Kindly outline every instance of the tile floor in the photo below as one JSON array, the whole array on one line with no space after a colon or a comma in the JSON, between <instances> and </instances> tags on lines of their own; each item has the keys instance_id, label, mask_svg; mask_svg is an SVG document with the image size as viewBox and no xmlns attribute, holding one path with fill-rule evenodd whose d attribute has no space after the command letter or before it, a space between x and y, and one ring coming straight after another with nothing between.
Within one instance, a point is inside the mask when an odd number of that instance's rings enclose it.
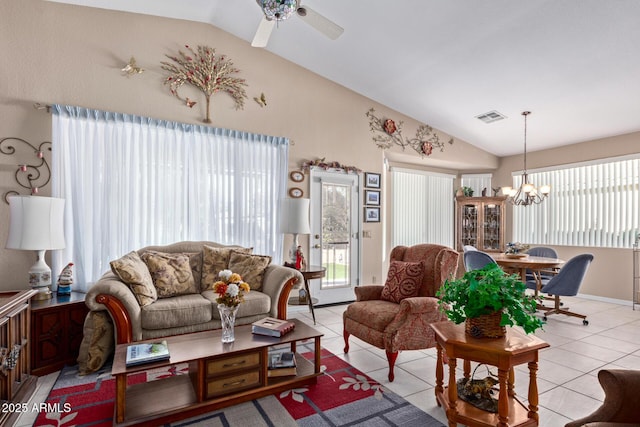
<instances>
[{"instance_id":1,"label":"tile floor","mask_svg":"<svg viewBox=\"0 0 640 427\"><path fill-rule=\"evenodd\" d=\"M562 300L573 310L588 315L589 325L585 327L580 319L557 315L550 316L543 330L535 334L549 343L550 347L541 351L538 376L540 427L560 427L572 420L589 414L601 404L604 396L597 379L597 372L602 368L627 369L640 369L640 309L632 310L631 305L621 305L575 297ZM354 337L350 338L350 353L343 354L344 343L342 336L342 314L345 306L315 308L316 328L324 333L321 345L446 425L444 410L437 406L434 393L435 379L436 351L432 349L401 352L396 362L395 379L392 384L387 381L387 364L384 352ZM38 388L31 401L43 402L58 374L52 374L38 379ZM526 365L516 366L516 393L521 396L527 396L528 376ZM311 314L302 307L291 308L291 315L312 324ZM27 427L32 425L33 419L27 416L18 420L16 427Z\"/></svg>"},{"instance_id":2,"label":"tile floor","mask_svg":"<svg viewBox=\"0 0 640 427\"><path fill-rule=\"evenodd\" d=\"M602 368L623 369L640 369L640 309L632 310L632 306L615 304L574 297L563 299L564 305L575 311L588 315L589 325L584 327L581 319L559 315L550 315L543 331L537 331L536 335L548 342L550 347L541 351L538 375L540 427L561 427L570 421L587 415L601 405L604 395L597 379L597 372ZM394 383L389 383L387 378L388 370L384 352L352 336L350 340L350 350L348 354L343 353L344 343L342 336L342 315L345 305L314 309L317 322L316 328L323 331L322 346L345 360L405 399L447 425L443 408L437 406L434 393L436 360L436 350L432 349L401 352L396 363ZM528 370L526 365L516 366L516 393L520 396L527 396ZM312 324L311 314L305 311L295 311L292 315Z\"/></svg>"}]
</instances>

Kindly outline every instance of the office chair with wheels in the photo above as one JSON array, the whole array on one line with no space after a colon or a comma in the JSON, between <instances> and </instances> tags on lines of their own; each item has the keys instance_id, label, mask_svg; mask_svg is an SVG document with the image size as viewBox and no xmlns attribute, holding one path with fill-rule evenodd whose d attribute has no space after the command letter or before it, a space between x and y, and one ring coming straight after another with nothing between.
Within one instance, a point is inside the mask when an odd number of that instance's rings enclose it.
<instances>
[{"instance_id":1,"label":"office chair with wheels","mask_svg":"<svg viewBox=\"0 0 640 427\"><path fill-rule=\"evenodd\" d=\"M560 296L576 296L587 271L587 270L594 257L592 254L582 254L574 257L564 264L557 274L547 281L541 289L540 292L547 294L552 295L554 299L554 307L539 307L544 313L544 320L547 320L547 316L553 314L562 314L582 318L584 325L589 325L585 315L569 311L569 307L562 307Z\"/></svg>"}]
</instances>

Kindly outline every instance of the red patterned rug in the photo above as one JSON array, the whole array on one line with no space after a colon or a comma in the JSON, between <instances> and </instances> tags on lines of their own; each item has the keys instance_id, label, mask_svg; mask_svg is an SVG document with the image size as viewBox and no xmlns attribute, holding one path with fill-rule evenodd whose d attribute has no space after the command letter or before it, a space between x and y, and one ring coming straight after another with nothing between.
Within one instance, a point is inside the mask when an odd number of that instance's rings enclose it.
<instances>
[{"instance_id":1,"label":"red patterned rug","mask_svg":"<svg viewBox=\"0 0 640 427\"><path fill-rule=\"evenodd\" d=\"M171 426L275 426L352 426L365 425L442 427L441 423L370 378L330 352L322 349L322 368L325 374L319 377L316 385L288 390L277 395L266 397L216 411L176 423ZM114 407L115 381L110 374L110 366L92 375L77 376L77 365L63 369L45 403L45 410L40 412L34 426L70 427L75 426L111 426ZM128 377L131 384L186 373L186 365L168 369L138 374ZM304 357L313 357L310 352Z\"/></svg>"}]
</instances>

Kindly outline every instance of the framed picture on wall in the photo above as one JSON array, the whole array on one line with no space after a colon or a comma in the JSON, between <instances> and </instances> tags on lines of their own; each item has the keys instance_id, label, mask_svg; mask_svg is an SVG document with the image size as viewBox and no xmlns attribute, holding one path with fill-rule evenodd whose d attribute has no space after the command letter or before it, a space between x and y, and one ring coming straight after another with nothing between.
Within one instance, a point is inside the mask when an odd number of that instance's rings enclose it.
<instances>
[{"instance_id":1,"label":"framed picture on wall","mask_svg":"<svg viewBox=\"0 0 640 427\"><path fill-rule=\"evenodd\" d=\"M380 208L378 207L365 207L364 222L380 222Z\"/></svg>"},{"instance_id":2,"label":"framed picture on wall","mask_svg":"<svg viewBox=\"0 0 640 427\"><path fill-rule=\"evenodd\" d=\"M380 206L380 191L376 190L365 190L365 205L369 205Z\"/></svg>"},{"instance_id":3,"label":"framed picture on wall","mask_svg":"<svg viewBox=\"0 0 640 427\"><path fill-rule=\"evenodd\" d=\"M381 179L381 175L377 173L373 173L365 172L365 187L370 188L377 188L377 189L381 188L380 179Z\"/></svg>"}]
</instances>

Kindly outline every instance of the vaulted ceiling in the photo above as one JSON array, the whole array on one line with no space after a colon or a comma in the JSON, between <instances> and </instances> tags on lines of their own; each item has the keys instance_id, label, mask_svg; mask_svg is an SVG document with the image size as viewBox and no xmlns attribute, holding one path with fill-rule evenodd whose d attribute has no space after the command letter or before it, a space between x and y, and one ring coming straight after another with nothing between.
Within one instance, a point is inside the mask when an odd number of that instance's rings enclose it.
<instances>
[{"instance_id":1,"label":"vaulted ceiling","mask_svg":"<svg viewBox=\"0 0 640 427\"><path fill-rule=\"evenodd\" d=\"M344 34L332 41L296 15L277 24L265 49L391 108L499 156L522 153L523 145L523 110L529 110L527 143L529 151L538 150L616 135L640 131L640 0L634 0L334 0L301 0L303 4L344 28ZM63 2L209 23L251 43L264 14L255 0L52 0ZM487 124L475 117L494 110L507 118Z\"/></svg>"}]
</instances>

